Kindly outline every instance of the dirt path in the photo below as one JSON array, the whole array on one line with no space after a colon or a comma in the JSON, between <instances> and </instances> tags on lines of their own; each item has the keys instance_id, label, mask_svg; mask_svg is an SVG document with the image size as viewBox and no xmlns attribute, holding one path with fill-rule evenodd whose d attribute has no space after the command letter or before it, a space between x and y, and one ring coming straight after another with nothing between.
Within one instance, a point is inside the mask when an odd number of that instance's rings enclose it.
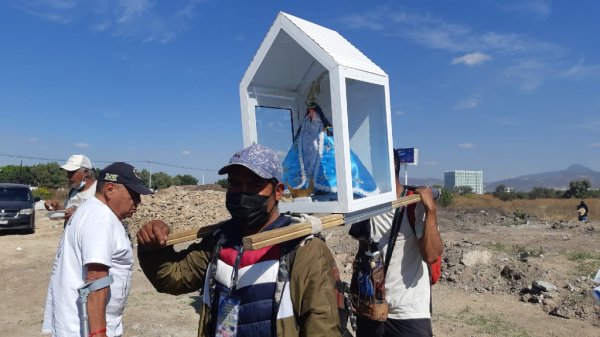
<instances>
[{"instance_id":1,"label":"dirt path","mask_svg":"<svg viewBox=\"0 0 600 337\"><path fill-rule=\"evenodd\" d=\"M541 305L522 302L513 294L473 291L469 284L442 283L434 286L434 331L436 336L520 336L600 336L599 320L568 319L551 316L542 310ZM22 235L10 233L0 235L0 285L0 299L0 337L40 336L46 293L51 266L62 231L62 223L48 220L42 211L37 213L37 232L32 235ZM157 294L136 265L133 284L125 314L125 336L196 336L198 316L194 312L198 302L197 293L179 296ZM442 220L440 226L443 230L446 242L476 241L478 248L489 242L501 242L507 247L518 244L534 247L541 245L550 253L555 253L555 257L549 256L545 264L563 264L553 269L561 272L569 270L569 262L558 253L565 250L597 251L600 234L581 228L566 230L550 230L545 226L515 227L504 227L492 226L475 229ZM338 246L343 240L344 230L337 230L333 242ZM350 253L343 256L340 268L344 267ZM585 304L592 310L592 300Z\"/></svg>"}]
</instances>

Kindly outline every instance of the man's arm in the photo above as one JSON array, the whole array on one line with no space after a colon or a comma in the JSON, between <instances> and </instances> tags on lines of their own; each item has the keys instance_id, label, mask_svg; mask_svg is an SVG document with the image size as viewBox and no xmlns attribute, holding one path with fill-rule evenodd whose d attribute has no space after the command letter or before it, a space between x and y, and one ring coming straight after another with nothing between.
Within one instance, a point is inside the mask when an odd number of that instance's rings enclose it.
<instances>
[{"instance_id":1,"label":"man's arm","mask_svg":"<svg viewBox=\"0 0 600 337\"><path fill-rule=\"evenodd\" d=\"M153 285L157 291L177 295L196 291L203 286L211 254L216 242L213 237L206 237L199 243L193 244L183 251L175 252L172 246L167 247L166 243L170 229L163 221L153 220L142 227L137 235L138 243L138 256L141 268L148 279Z\"/></svg>"},{"instance_id":2,"label":"man's arm","mask_svg":"<svg viewBox=\"0 0 600 337\"><path fill-rule=\"evenodd\" d=\"M88 301L87 305L88 309L89 329L90 332L95 332L100 330L106 328L106 307L108 300L109 286L92 292L88 295ZM87 273L85 283L90 282L108 276L109 267L101 264L93 263L85 265ZM105 337L107 333L104 332L94 335L100 337Z\"/></svg>"},{"instance_id":3,"label":"man's arm","mask_svg":"<svg viewBox=\"0 0 600 337\"><path fill-rule=\"evenodd\" d=\"M416 193L420 194L423 206L425 210L425 214L423 234L419 240L420 251L423 258L426 263L431 264L436 262L438 258L442 253L443 249L443 245L437 224L437 214L436 205L432 195L432 192L430 188L416 188Z\"/></svg>"}]
</instances>

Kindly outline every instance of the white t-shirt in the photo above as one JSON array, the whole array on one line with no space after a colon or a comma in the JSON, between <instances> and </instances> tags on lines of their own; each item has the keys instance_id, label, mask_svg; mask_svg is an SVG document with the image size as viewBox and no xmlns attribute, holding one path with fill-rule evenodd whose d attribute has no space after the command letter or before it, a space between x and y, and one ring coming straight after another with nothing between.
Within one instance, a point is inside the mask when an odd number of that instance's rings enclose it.
<instances>
[{"instance_id":1,"label":"white t-shirt","mask_svg":"<svg viewBox=\"0 0 600 337\"><path fill-rule=\"evenodd\" d=\"M86 275L84 265L91 263L99 263L109 267L109 274L113 276L114 280L110 287L109 300L106 308L107 336L121 336L123 332L122 323L122 316L131 284L133 265L133 257L132 246L127 229L109 208L97 198L93 197L79 207L67 224L59 245L52 269L52 275L49 284L42 333L51 333L55 336L67 336L80 337L80 309L78 303L78 290L85 282Z\"/></svg>"},{"instance_id":2,"label":"white t-shirt","mask_svg":"<svg viewBox=\"0 0 600 337\"><path fill-rule=\"evenodd\" d=\"M75 189L74 188L70 190L68 195L64 203L64 208L66 209L74 206L78 207L85 201L94 197L96 190L96 180L88 189L83 191Z\"/></svg>"},{"instance_id":3,"label":"white t-shirt","mask_svg":"<svg viewBox=\"0 0 600 337\"><path fill-rule=\"evenodd\" d=\"M408 319L431 318L430 311L430 287L428 270L420 252L418 238L422 238L424 227L424 206L419 202L415 209L416 220L414 232L411 226L407 214L404 214L386 276L386 296L389 306L389 312L388 317L392 319ZM379 242L379 247L386 256L395 209L371 219L371 237L374 241Z\"/></svg>"}]
</instances>

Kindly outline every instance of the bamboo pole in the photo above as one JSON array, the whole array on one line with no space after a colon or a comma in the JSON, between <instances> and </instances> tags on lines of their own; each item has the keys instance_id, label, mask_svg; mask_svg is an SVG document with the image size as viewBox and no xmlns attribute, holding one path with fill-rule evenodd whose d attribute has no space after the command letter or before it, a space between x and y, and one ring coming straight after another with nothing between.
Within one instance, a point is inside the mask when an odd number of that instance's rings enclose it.
<instances>
[{"instance_id":1,"label":"bamboo pole","mask_svg":"<svg viewBox=\"0 0 600 337\"><path fill-rule=\"evenodd\" d=\"M243 245L245 250L254 250L306 236L312 234L312 226L310 222L303 222L291 225L281 228L255 234L243 238ZM221 227L222 223L218 223L201 227L198 229L187 230L178 233L170 234L167 241L167 246L194 240L210 234ZM331 214L318 217L322 223L322 228L326 229L338 226L344 224L344 214ZM399 198L391 203L391 208L393 209L415 203L421 201L420 194L414 194L405 197Z\"/></svg>"}]
</instances>

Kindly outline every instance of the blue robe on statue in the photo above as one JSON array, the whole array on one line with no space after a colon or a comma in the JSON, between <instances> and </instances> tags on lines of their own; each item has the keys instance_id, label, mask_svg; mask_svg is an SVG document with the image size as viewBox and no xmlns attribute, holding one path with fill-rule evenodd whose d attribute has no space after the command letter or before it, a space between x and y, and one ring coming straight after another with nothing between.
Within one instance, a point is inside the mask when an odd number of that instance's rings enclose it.
<instances>
[{"instance_id":1,"label":"blue robe on statue","mask_svg":"<svg viewBox=\"0 0 600 337\"><path fill-rule=\"evenodd\" d=\"M325 118L320 108L316 106L313 112L308 112L303 119L298 132L295 137L292 145L283 162L283 182L289 188L296 190L306 190L313 186L313 198L321 200L337 200L337 181L335 171L335 154L333 132L329 122ZM353 196L359 198L380 193L372 176L352 150L350 156Z\"/></svg>"}]
</instances>

